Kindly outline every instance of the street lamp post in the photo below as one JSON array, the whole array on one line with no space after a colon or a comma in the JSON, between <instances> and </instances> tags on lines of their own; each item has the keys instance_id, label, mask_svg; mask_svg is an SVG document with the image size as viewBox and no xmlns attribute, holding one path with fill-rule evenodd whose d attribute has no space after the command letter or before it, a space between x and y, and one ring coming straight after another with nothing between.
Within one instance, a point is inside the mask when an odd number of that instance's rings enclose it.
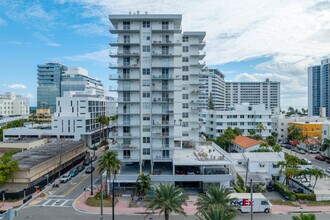
<instances>
[{"instance_id":1,"label":"street lamp post","mask_svg":"<svg viewBox=\"0 0 330 220\"><path fill-rule=\"evenodd\" d=\"M90 169L91 167L91 191L90 195L93 195L93 169L92 162L92 158L90 158L90 162L91 166Z\"/></svg>"},{"instance_id":2,"label":"street lamp post","mask_svg":"<svg viewBox=\"0 0 330 220\"><path fill-rule=\"evenodd\" d=\"M102 172L100 177L101 181L100 194L101 199L100 197L101 201L101 209L100 212L101 210L100 216L100 220L103 220L103 174Z\"/></svg>"},{"instance_id":3,"label":"street lamp post","mask_svg":"<svg viewBox=\"0 0 330 220\"><path fill-rule=\"evenodd\" d=\"M114 211L115 199L114 188L115 190L114 183L116 177L117 171L117 169L115 169L115 171L113 175L115 176L113 176L112 189L112 220L116 219L114 218L115 214Z\"/></svg>"},{"instance_id":4,"label":"street lamp post","mask_svg":"<svg viewBox=\"0 0 330 220\"><path fill-rule=\"evenodd\" d=\"M253 188L252 184L252 182L253 184L252 179L250 179L250 200L251 214L251 220L253 220Z\"/></svg>"},{"instance_id":5,"label":"street lamp post","mask_svg":"<svg viewBox=\"0 0 330 220\"><path fill-rule=\"evenodd\" d=\"M62 146L63 148L62 143L62 141L59 137L60 145L60 156L59 169L58 178L60 178L61 174L62 159Z\"/></svg>"}]
</instances>

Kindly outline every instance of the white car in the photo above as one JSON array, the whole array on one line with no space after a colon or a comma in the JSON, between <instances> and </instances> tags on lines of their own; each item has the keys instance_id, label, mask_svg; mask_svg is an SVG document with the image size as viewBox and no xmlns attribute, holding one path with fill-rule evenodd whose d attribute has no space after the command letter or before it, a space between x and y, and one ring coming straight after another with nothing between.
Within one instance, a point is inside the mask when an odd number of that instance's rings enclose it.
<instances>
[{"instance_id":1,"label":"white car","mask_svg":"<svg viewBox=\"0 0 330 220\"><path fill-rule=\"evenodd\" d=\"M66 174L62 176L60 180L61 183L65 183L69 181L70 181L71 177L69 174Z\"/></svg>"},{"instance_id":2,"label":"white car","mask_svg":"<svg viewBox=\"0 0 330 220\"><path fill-rule=\"evenodd\" d=\"M319 151L315 149L312 149L307 151L311 154L315 154L319 153Z\"/></svg>"},{"instance_id":3,"label":"white car","mask_svg":"<svg viewBox=\"0 0 330 220\"><path fill-rule=\"evenodd\" d=\"M308 165L312 165L312 162L306 158L303 158L303 159Z\"/></svg>"}]
</instances>

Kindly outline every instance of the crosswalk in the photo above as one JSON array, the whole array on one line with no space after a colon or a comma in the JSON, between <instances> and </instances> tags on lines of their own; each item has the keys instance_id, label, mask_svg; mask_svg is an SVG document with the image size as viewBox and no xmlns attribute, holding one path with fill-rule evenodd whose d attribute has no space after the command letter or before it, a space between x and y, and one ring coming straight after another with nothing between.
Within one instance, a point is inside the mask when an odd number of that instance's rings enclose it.
<instances>
[{"instance_id":1,"label":"crosswalk","mask_svg":"<svg viewBox=\"0 0 330 220\"><path fill-rule=\"evenodd\" d=\"M68 199L52 198L47 198L35 204L34 206L47 207L72 207L72 205L74 201L74 199Z\"/></svg>"}]
</instances>

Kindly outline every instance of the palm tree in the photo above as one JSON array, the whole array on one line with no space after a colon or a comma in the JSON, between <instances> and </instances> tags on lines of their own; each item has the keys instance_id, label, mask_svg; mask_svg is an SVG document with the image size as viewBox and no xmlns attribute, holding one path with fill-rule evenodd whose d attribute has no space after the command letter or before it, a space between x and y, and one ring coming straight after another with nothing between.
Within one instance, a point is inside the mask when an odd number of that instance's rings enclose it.
<instances>
[{"instance_id":1,"label":"palm tree","mask_svg":"<svg viewBox=\"0 0 330 220\"><path fill-rule=\"evenodd\" d=\"M140 196L144 196L150 191L151 187L151 180L149 175L144 175L146 174L142 173L138 176L136 183L135 193L139 195Z\"/></svg>"},{"instance_id":2,"label":"palm tree","mask_svg":"<svg viewBox=\"0 0 330 220\"><path fill-rule=\"evenodd\" d=\"M159 214L160 216L163 212L164 214L165 220L169 220L169 217L171 213L175 213L181 215L186 216L186 214L182 206L187 205L186 201L189 200L187 196L183 194L183 189L177 186L174 186L174 184L160 184L160 186L156 187L154 196L147 207L147 210L151 210L153 213L155 210L159 210Z\"/></svg>"},{"instance_id":3,"label":"palm tree","mask_svg":"<svg viewBox=\"0 0 330 220\"><path fill-rule=\"evenodd\" d=\"M256 130L258 131L260 136L262 137L262 132L266 130L267 129L266 126L263 125L263 123L258 123L256 126Z\"/></svg>"},{"instance_id":4,"label":"palm tree","mask_svg":"<svg viewBox=\"0 0 330 220\"><path fill-rule=\"evenodd\" d=\"M100 124L100 136L101 134L100 143L101 143L104 138L104 128L105 126L109 126L109 121L110 121L109 117L108 117L104 115L100 115L96 120L96 122Z\"/></svg>"},{"instance_id":5,"label":"palm tree","mask_svg":"<svg viewBox=\"0 0 330 220\"><path fill-rule=\"evenodd\" d=\"M298 216L292 216L292 220L316 220L316 216L313 214L304 214L302 213Z\"/></svg>"},{"instance_id":6,"label":"palm tree","mask_svg":"<svg viewBox=\"0 0 330 220\"><path fill-rule=\"evenodd\" d=\"M213 186L208 188L205 194L200 194L197 199L197 204L196 202L198 212L201 213L206 210L211 209L214 207L219 206L229 206L230 202L234 201L235 199L236 198L231 198L230 195L231 193L229 189L221 185L220 187Z\"/></svg>"},{"instance_id":7,"label":"palm tree","mask_svg":"<svg viewBox=\"0 0 330 220\"><path fill-rule=\"evenodd\" d=\"M120 171L120 161L117 157L117 153L113 151L109 151L107 152L101 156L98 162L99 172L103 172L106 171L106 180L105 182L107 183L107 180L111 178L111 174L115 174L116 170ZM108 189L106 189L106 197L108 194ZM107 188L107 184L106 185Z\"/></svg>"},{"instance_id":8,"label":"palm tree","mask_svg":"<svg viewBox=\"0 0 330 220\"><path fill-rule=\"evenodd\" d=\"M329 158L330 141L330 139L324 138L323 143L321 147L321 149L323 152L328 151L328 154L327 154Z\"/></svg>"},{"instance_id":9,"label":"palm tree","mask_svg":"<svg viewBox=\"0 0 330 220\"><path fill-rule=\"evenodd\" d=\"M211 209L203 210L202 213L201 213L205 220L232 220L236 217L236 213L229 209L229 207L225 206L216 206Z\"/></svg>"},{"instance_id":10,"label":"palm tree","mask_svg":"<svg viewBox=\"0 0 330 220\"><path fill-rule=\"evenodd\" d=\"M318 179L320 178L324 178L326 175L323 170L315 168L314 169L314 173L315 181L313 187L313 191L315 187Z\"/></svg>"}]
</instances>

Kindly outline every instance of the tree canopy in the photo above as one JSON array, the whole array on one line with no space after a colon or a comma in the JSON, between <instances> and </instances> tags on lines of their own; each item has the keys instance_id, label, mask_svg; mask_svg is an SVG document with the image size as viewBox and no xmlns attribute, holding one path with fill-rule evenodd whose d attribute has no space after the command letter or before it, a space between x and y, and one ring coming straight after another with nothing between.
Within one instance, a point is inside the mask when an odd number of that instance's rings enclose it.
<instances>
[{"instance_id":1,"label":"tree canopy","mask_svg":"<svg viewBox=\"0 0 330 220\"><path fill-rule=\"evenodd\" d=\"M7 152L2 156L0 158L0 185L4 184L6 181L13 177L14 173L19 169L19 165L17 161L12 160L12 157L15 152L11 151L12 152Z\"/></svg>"}]
</instances>

